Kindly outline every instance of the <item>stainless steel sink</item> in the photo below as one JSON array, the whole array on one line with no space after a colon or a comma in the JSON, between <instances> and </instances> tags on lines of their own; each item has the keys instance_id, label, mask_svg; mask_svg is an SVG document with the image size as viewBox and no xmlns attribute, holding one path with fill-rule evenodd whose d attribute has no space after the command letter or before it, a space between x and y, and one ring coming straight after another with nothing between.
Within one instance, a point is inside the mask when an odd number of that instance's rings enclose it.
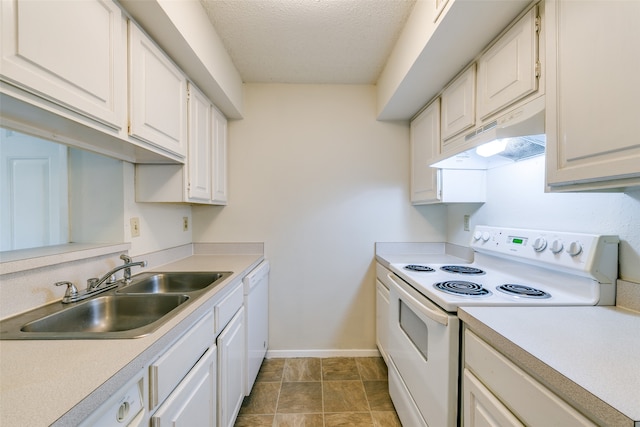
<instances>
[{"instance_id":1,"label":"stainless steel sink","mask_svg":"<svg viewBox=\"0 0 640 427\"><path fill-rule=\"evenodd\" d=\"M96 297L85 302L25 324L20 330L24 332L55 333L103 333L127 331L145 327L158 320L190 299L187 295L172 295L147 296L137 295L112 295Z\"/></svg>"},{"instance_id":2,"label":"stainless steel sink","mask_svg":"<svg viewBox=\"0 0 640 427\"><path fill-rule=\"evenodd\" d=\"M147 294L170 293L189 293L203 290L219 282L232 274L229 272L176 272L166 273L162 273L148 273L139 275L132 283L118 289L115 293L122 294L127 294L142 293Z\"/></svg>"},{"instance_id":3,"label":"stainless steel sink","mask_svg":"<svg viewBox=\"0 0 640 427\"><path fill-rule=\"evenodd\" d=\"M210 289L220 284L233 273L229 272L161 272L139 274L133 277L130 285L122 284L116 289L82 301L69 304L52 303L4 320L0 322L0 339L18 340L51 339L109 339L138 338L153 332Z\"/></svg>"}]
</instances>

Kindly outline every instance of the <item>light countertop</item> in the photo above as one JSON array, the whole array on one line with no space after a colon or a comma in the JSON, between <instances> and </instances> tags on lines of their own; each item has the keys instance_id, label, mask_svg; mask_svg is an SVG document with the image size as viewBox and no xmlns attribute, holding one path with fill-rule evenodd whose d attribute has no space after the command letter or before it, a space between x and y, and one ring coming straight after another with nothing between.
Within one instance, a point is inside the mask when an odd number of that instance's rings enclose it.
<instances>
[{"instance_id":1,"label":"light countertop","mask_svg":"<svg viewBox=\"0 0 640 427\"><path fill-rule=\"evenodd\" d=\"M615 307L467 307L458 309L459 317L469 328L526 371L577 409L602 425L621 426L640 426L640 312Z\"/></svg>"},{"instance_id":2,"label":"light countertop","mask_svg":"<svg viewBox=\"0 0 640 427\"><path fill-rule=\"evenodd\" d=\"M154 268L149 271L234 271L233 275L185 308L172 319L148 336L134 339L108 340L68 340L0 341L0 426L60 426L75 425L94 411L113 393L121 387L211 308L217 300L216 296L231 284L236 283L263 259L262 254L224 255L194 255L184 259Z\"/></svg>"}]
</instances>

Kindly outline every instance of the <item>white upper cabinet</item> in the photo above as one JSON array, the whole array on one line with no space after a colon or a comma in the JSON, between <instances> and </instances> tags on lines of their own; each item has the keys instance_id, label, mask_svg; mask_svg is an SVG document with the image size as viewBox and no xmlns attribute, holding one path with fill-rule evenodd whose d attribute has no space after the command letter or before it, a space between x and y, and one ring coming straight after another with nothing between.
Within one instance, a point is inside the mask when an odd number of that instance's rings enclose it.
<instances>
[{"instance_id":1,"label":"white upper cabinet","mask_svg":"<svg viewBox=\"0 0 640 427\"><path fill-rule=\"evenodd\" d=\"M227 119L196 86L189 82L188 89L188 155L185 165L144 164L136 166L136 202L147 202L186 203L227 205Z\"/></svg>"},{"instance_id":2,"label":"white upper cabinet","mask_svg":"<svg viewBox=\"0 0 640 427\"><path fill-rule=\"evenodd\" d=\"M411 201L414 205L438 203L481 203L486 201L486 175L484 170L443 170L430 167L435 157L439 154L440 144L440 98L437 98L411 122L410 129L411 164Z\"/></svg>"},{"instance_id":3,"label":"white upper cabinet","mask_svg":"<svg viewBox=\"0 0 640 427\"><path fill-rule=\"evenodd\" d=\"M465 71L445 88L441 95L442 104L441 123L441 132L442 140L445 141L455 136L461 132L472 127L475 123L476 73L476 65L474 63ZM443 151L446 151L446 142L443 142Z\"/></svg>"},{"instance_id":4,"label":"white upper cabinet","mask_svg":"<svg viewBox=\"0 0 640 427\"><path fill-rule=\"evenodd\" d=\"M410 123L410 131L411 169L411 202L414 204L422 204L438 202L439 197L437 173L437 169L429 167L430 160L439 155L440 141L440 98L438 98L433 102Z\"/></svg>"},{"instance_id":5,"label":"white upper cabinet","mask_svg":"<svg viewBox=\"0 0 640 427\"><path fill-rule=\"evenodd\" d=\"M3 0L1 4L2 40L1 79L10 84L26 90L52 102L91 118L115 130L122 128L126 111L126 53L122 29L123 21L121 9L111 0L57 1Z\"/></svg>"},{"instance_id":6,"label":"white upper cabinet","mask_svg":"<svg viewBox=\"0 0 640 427\"><path fill-rule=\"evenodd\" d=\"M133 21L129 21L129 96L130 114L129 133L132 137L140 139L184 158L187 150L187 80L182 72L151 39L144 34Z\"/></svg>"},{"instance_id":7,"label":"white upper cabinet","mask_svg":"<svg viewBox=\"0 0 640 427\"><path fill-rule=\"evenodd\" d=\"M559 1L546 2L547 90L546 125L547 139L547 184L552 191L622 189L640 185L640 86L637 82L640 71L640 1L609 2L602 0L585 2Z\"/></svg>"},{"instance_id":8,"label":"white upper cabinet","mask_svg":"<svg viewBox=\"0 0 640 427\"><path fill-rule=\"evenodd\" d=\"M193 85L189 84L189 93L188 116L189 117L188 158L187 164L188 176L187 192L189 201L201 201L208 202L212 196L211 162L212 140L212 107L208 98Z\"/></svg>"},{"instance_id":9,"label":"white upper cabinet","mask_svg":"<svg viewBox=\"0 0 640 427\"><path fill-rule=\"evenodd\" d=\"M212 169L212 203L217 204L226 205L228 201L227 178L227 148L228 144L227 125L227 118L213 106L212 111L212 120L214 137L212 151L213 156L211 165Z\"/></svg>"},{"instance_id":10,"label":"white upper cabinet","mask_svg":"<svg viewBox=\"0 0 640 427\"><path fill-rule=\"evenodd\" d=\"M538 90L538 38L537 34L538 22L537 8L535 6L509 30L491 47L478 59L477 86L477 113L478 121L485 120L493 114L534 92Z\"/></svg>"}]
</instances>

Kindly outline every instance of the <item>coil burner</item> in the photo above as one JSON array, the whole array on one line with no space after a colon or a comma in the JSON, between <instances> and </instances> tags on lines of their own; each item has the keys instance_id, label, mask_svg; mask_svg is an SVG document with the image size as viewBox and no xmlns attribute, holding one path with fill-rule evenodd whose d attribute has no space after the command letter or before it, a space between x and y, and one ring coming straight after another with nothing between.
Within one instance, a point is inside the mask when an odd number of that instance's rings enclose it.
<instances>
[{"instance_id":1,"label":"coil burner","mask_svg":"<svg viewBox=\"0 0 640 427\"><path fill-rule=\"evenodd\" d=\"M406 265L404 268L408 270L420 272L432 272L436 271L433 268L423 265L409 264L411 265Z\"/></svg>"},{"instance_id":2,"label":"coil burner","mask_svg":"<svg viewBox=\"0 0 640 427\"><path fill-rule=\"evenodd\" d=\"M459 296L470 296L475 297L488 296L492 294L492 292L484 288L481 284L465 281L453 280L455 281L447 281L434 284L435 288L447 293Z\"/></svg>"},{"instance_id":3,"label":"coil burner","mask_svg":"<svg viewBox=\"0 0 640 427\"><path fill-rule=\"evenodd\" d=\"M497 287L497 290L509 295L521 297L532 298L538 298L542 299L552 297L549 293L538 289L523 285L517 284L504 284Z\"/></svg>"},{"instance_id":4,"label":"coil burner","mask_svg":"<svg viewBox=\"0 0 640 427\"><path fill-rule=\"evenodd\" d=\"M454 265L445 265L440 268L441 270L452 273L460 274L477 275L482 275L486 272L478 268L466 266Z\"/></svg>"}]
</instances>

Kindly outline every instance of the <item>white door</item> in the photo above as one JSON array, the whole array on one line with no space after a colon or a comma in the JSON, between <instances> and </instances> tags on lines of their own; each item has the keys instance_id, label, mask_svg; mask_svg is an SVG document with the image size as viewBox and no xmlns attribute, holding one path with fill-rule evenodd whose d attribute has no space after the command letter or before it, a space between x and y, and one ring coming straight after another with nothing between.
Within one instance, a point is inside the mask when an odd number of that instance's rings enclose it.
<instances>
[{"instance_id":1,"label":"white door","mask_svg":"<svg viewBox=\"0 0 640 427\"><path fill-rule=\"evenodd\" d=\"M67 243L69 232L67 170L67 146L54 143L1 128L0 185L0 199L1 203L0 220L0 250L5 251Z\"/></svg>"},{"instance_id":2,"label":"white door","mask_svg":"<svg viewBox=\"0 0 640 427\"><path fill-rule=\"evenodd\" d=\"M187 164L188 174L188 197L189 201L199 201L210 202L212 194L211 163L212 135L212 126L211 105L207 97L203 94L193 85L189 83L189 96L188 113L189 131L188 160Z\"/></svg>"},{"instance_id":3,"label":"white door","mask_svg":"<svg viewBox=\"0 0 640 427\"><path fill-rule=\"evenodd\" d=\"M233 427L235 419L239 411L245 395L244 371L245 363L244 359L245 355L245 336L244 307L240 309L219 336L217 341L219 352L218 358L219 368L218 375L219 423L219 427Z\"/></svg>"},{"instance_id":4,"label":"white door","mask_svg":"<svg viewBox=\"0 0 640 427\"><path fill-rule=\"evenodd\" d=\"M438 186L438 170L429 166L433 158L440 154L440 99L438 98L410 123L411 173L411 202L414 204L434 203L439 201L440 196Z\"/></svg>"},{"instance_id":5,"label":"white door","mask_svg":"<svg viewBox=\"0 0 640 427\"><path fill-rule=\"evenodd\" d=\"M212 120L214 136L214 140L212 150L212 180L212 201L216 204L226 205L228 201L227 186L227 119L222 113L215 108L212 108L213 119Z\"/></svg>"}]
</instances>

